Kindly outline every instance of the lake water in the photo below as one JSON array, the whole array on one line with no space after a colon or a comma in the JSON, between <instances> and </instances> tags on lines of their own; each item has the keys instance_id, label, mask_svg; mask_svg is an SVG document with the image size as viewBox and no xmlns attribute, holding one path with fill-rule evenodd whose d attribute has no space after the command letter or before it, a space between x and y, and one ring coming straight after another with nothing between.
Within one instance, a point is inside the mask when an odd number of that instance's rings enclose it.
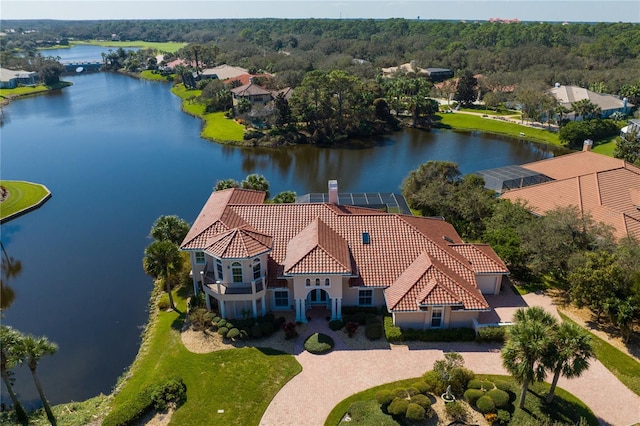
<instances>
[{"instance_id":1,"label":"lake water","mask_svg":"<svg viewBox=\"0 0 640 426\"><path fill-rule=\"evenodd\" d=\"M290 189L300 194L326 191L328 179L338 179L341 191L370 192L397 192L406 174L428 160L456 161L463 173L538 160L553 155L546 148L523 141L452 132L405 130L377 140L334 149L303 146L274 149L245 149L219 145L199 138L201 121L180 112L180 100L169 92L171 86L104 72L64 77L74 85L56 93L16 101L4 108L5 123L1 130L1 179L34 181L45 184L54 195L42 208L1 226L1 239L9 255L23 263L23 273L8 283L17 295L12 305L2 313L2 322L33 335L45 335L60 346L57 353L44 359L38 368L45 392L53 404L80 400L111 391L117 379L133 360L137 352L142 328L148 317L147 304L153 281L142 270L141 261L151 223L160 215L175 214L192 222L218 179L232 178L240 180L250 173L264 174L271 183L271 194ZM18 367L15 388L24 404L38 405L37 392L26 367ZM47 53L67 59L95 59L104 48L76 48ZM8 400L2 384L2 401Z\"/></svg>"}]
</instances>

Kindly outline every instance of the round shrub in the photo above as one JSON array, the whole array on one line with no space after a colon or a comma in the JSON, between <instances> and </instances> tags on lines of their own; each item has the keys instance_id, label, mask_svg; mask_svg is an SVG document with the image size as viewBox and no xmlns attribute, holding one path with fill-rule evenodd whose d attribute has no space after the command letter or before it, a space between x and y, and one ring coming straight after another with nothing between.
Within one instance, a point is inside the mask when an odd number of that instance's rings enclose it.
<instances>
[{"instance_id":1,"label":"round shrub","mask_svg":"<svg viewBox=\"0 0 640 426\"><path fill-rule=\"evenodd\" d=\"M334 345L334 341L331 337L321 333L315 333L305 340L304 347L308 352L315 354L320 354L328 352L332 349Z\"/></svg>"},{"instance_id":2,"label":"round shrub","mask_svg":"<svg viewBox=\"0 0 640 426\"><path fill-rule=\"evenodd\" d=\"M483 391L479 389L469 388L471 389L467 389L464 393L464 396L465 400L471 404L475 404L478 399L484 395Z\"/></svg>"},{"instance_id":3,"label":"round shrub","mask_svg":"<svg viewBox=\"0 0 640 426\"><path fill-rule=\"evenodd\" d=\"M511 387L509 383L504 381L495 381L494 384L497 389L507 392L511 390Z\"/></svg>"},{"instance_id":4,"label":"round shrub","mask_svg":"<svg viewBox=\"0 0 640 426\"><path fill-rule=\"evenodd\" d=\"M255 338L259 338L262 337L262 329L259 324L256 324L252 326L250 331L251 335L251 337Z\"/></svg>"},{"instance_id":5,"label":"round shrub","mask_svg":"<svg viewBox=\"0 0 640 426\"><path fill-rule=\"evenodd\" d=\"M260 324L260 326L262 333L263 336L270 336L274 331L273 323L271 322L264 322Z\"/></svg>"},{"instance_id":6,"label":"round shrub","mask_svg":"<svg viewBox=\"0 0 640 426\"><path fill-rule=\"evenodd\" d=\"M431 401L429 397L425 395L421 394L417 394L412 397L410 401L412 403L418 404L426 410L428 410L431 406Z\"/></svg>"},{"instance_id":7,"label":"round shrub","mask_svg":"<svg viewBox=\"0 0 640 426\"><path fill-rule=\"evenodd\" d=\"M213 320L214 317L215 319L215 314L212 312L206 312L203 317L204 321L209 322Z\"/></svg>"},{"instance_id":8,"label":"round shrub","mask_svg":"<svg viewBox=\"0 0 640 426\"><path fill-rule=\"evenodd\" d=\"M165 311L169 309L170 307L169 298L168 300L168 295L162 295L162 297L158 300L157 305L158 309L161 311Z\"/></svg>"},{"instance_id":9,"label":"round shrub","mask_svg":"<svg viewBox=\"0 0 640 426\"><path fill-rule=\"evenodd\" d=\"M382 337L383 333L383 327L381 323L370 323L372 324L368 324L365 328L365 336L370 340L378 340Z\"/></svg>"},{"instance_id":10,"label":"round shrub","mask_svg":"<svg viewBox=\"0 0 640 426\"><path fill-rule=\"evenodd\" d=\"M158 410L164 410L171 404L182 405L186 399L186 386L181 377L168 379L165 383L154 386L151 391L151 397L154 407Z\"/></svg>"},{"instance_id":11,"label":"round shrub","mask_svg":"<svg viewBox=\"0 0 640 426\"><path fill-rule=\"evenodd\" d=\"M385 406L391 403L391 402L394 398L394 396L392 392L388 390L381 390L376 393L376 400L381 406Z\"/></svg>"},{"instance_id":12,"label":"round shrub","mask_svg":"<svg viewBox=\"0 0 640 426\"><path fill-rule=\"evenodd\" d=\"M475 404L478 410L479 411L483 414L485 414L490 413L495 411L495 405L490 396L484 395L477 400Z\"/></svg>"},{"instance_id":13,"label":"round shrub","mask_svg":"<svg viewBox=\"0 0 640 426\"><path fill-rule=\"evenodd\" d=\"M508 405L510 397L508 393L502 390L498 389L492 389L485 394L492 399L494 403L497 408L504 408Z\"/></svg>"},{"instance_id":14,"label":"round shrub","mask_svg":"<svg viewBox=\"0 0 640 426\"><path fill-rule=\"evenodd\" d=\"M425 420L426 416L426 410L421 406L415 403L409 402L406 412L406 418L411 421L418 422Z\"/></svg>"},{"instance_id":15,"label":"round shrub","mask_svg":"<svg viewBox=\"0 0 640 426\"><path fill-rule=\"evenodd\" d=\"M419 393L425 394L431 391L431 390L427 383L423 381L418 381L414 383L411 386L416 388L421 392Z\"/></svg>"},{"instance_id":16,"label":"round shrub","mask_svg":"<svg viewBox=\"0 0 640 426\"><path fill-rule=\"evenodd\" d=\"M420 393L419 389L413 387L409 387L407 390L409 397L413 397L415 395L421 394Z\"/></svg>"},{"instance_id":17,"label":"round shrub","mask_svg":"<svg viewBox=\"0 0 640 426\"><path fill-rule=\"evenodd\" d=\"M218 327L225 327L227 323L228 322L224 319L220 319L218 322Z\"/></svg>"},{"instance_id":18,"label":"round shrub","mask_svg":"<svg viewBox=\"0 0 640 426\"><path fill-rule=\"evenodd\" d=\"M393 396L399 398L403 398L405 399L409 397L409 395L406 389L402 388L396 388L391 392L395 395Z\"/></svg>"},{"instance_id":19,"label":"round shrub","mask_svg":"<svg viewBox=\"0 0 640 426\"><path fill-rule=\"evenodd\" d=\"M336 320L331 320L329 323L329 328L334 331L336 331L341 329L344 327L344 323L343 321L339 319L334 319Z\"/></svg>"},{"instance_id":20,"label":"round shrub","mask_svg":"<svg viewBox=\"0 0 640 426\"><path fill-rule=\"evenodd\" d=\"M374 324L381 324L381 320L374 314L367 314L365 323L367 324L365 325Z\"/></svg>"},{"instance_id":21,"label":"round shrub","mask_svg":"<svg viewBox=\"0 0 640 426\"><path fill-rule=\"evenodd\" d=\"M218 316L214 316L216 317L212 318L212 322L218 323L222 318Z\"/></svg>"},{"instance_id":22,"label":"round shrub","mask_svg":"<svg viewBox=\"0 0 640 426\"><path fill-rule=\"evenodd\" d=\"M226 337L230 339L236 338L240 336L240 330L237 328L231 328L227 333Z\"/></svg>"},{"instance_id":23,"label":"round shrub","mask_svg":"<svg viewBox=\"0 0 640 426\"><path fill-rule=\"evenodd\" d=\"M229 330L227 327L219 327L217 331L220 336L226 337L227 334Z\"/></svg>"},{"instance_id":24,"label":"round shrub","mask_svg":"<svg viewBox=\"0 0 640 426\"><path fill-rule=\"evenodd\" d=\"M400 416L405 416L407 409L409 405L409 400L402 398L394 398L392 402L388 406L387 410L391 415Z\"/></svg>"},{"instance_id":25,"label":"round shrub","mask_svg":"<svg viewBox=\"0 0 640 426\"><path fill-rule=\"evenodd\" d=\"M229 329L235 328L235 325L232 323L228 321L227 321L225 325L225 327L227 327Z\"/></svg>"}]
</instances>

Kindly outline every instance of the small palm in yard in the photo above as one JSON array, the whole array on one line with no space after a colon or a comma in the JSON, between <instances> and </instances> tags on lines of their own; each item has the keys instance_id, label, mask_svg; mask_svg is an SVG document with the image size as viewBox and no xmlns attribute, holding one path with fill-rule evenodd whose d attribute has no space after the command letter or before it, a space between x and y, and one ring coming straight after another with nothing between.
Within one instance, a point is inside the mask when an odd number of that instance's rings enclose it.
<instances>
[{"instance_id":1,"label":"small palm in yard","mask_svg":"<svg viewBox=\"0 0 640 426\"><path fill-rule=\"evenodd\" d=\"M517 310L514 316L514 323L507 332L507 340L501 352L503 365L522 387L519 407L523 409L525 405L525 400L529 384L533 381L543 381L546 375L545 366L543 362L549 355L551 346L555 337L555 330L557 326L557 320L540 307L531 307L526 309L521 308Z\"/></svg>"},{"instance_id":2,"label":"small palm in yard","mask_svg":"<svg viewBox=\"0 0 640 426\"><path fill-rule=\"evenodd\" d=\"M183 259L180 253L177 245L170 241L160 241L156 240L146 247L143 260L143 267L146 273L156 279L163 278L169 298L170 305L173 310L176 310L171 291L170 278L175 272L180 271L182 267Z\"/></svg>"},{"instance_id":3,"label":"small palm in yard","mask_svg":"<svg viewBox=\"0 0 640 426\"><path fill-rule=\"evenodd\" d=\"M579 326L573 323L563 322L558 328L555 341L544 361L548 369L554 372L554 376L546 400L547 404L553 401L556 386L560 375L569 378L573 378L581 376L589 367L589 359L594 357L594 353L590 336Z\"/></svg>"},{"instance_id":4,"label":"small palm in yard","mask_svg":"<svg viewBox=\"0 0 640 426\"><path fill-rule=\"evenodd\" d=\"M29 335L22 337L20 344L20 350L25 359L33 377L37 389L47 415L48 420L52 425L56 426L56 420L42 388L37 372L37 368L38 364L43 357L47 355L52 355L57 351L58 347L55 343L50 342L46 337L36 337Z\"/></svg>"}]
</instances>

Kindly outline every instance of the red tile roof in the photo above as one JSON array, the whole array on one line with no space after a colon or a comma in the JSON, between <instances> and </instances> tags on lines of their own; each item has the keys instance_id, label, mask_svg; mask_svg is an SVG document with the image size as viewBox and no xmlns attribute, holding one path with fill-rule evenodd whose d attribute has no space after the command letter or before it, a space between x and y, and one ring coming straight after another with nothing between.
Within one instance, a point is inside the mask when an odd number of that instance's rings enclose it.
<instances>
[{"instance_id":1,"label":"red tile roof","mask_svg":"<svg viewBox=\"0 0 640 426\"><path fill-rule=\"evenodd\" d=\"M273 239L269 236L256 231L247 226L243 226L239 228L234 228L220 233L210 238L207 242L204 251L209 254L218 258L225 259L236 259L253 257L271 250Z\"/></svg>"},{"instance_id":2,"label":"red tile roof","mask_svg":"<svg viewBox=\"0 0 640 426\"><path fill-rule=\"evenodd\" d=\"M523 165L522 167L537 171L557 180L505 192L500 196L514 201L518 199L525 200L531 211L540 215L558 207L576 206L580 211L589 213L594 220L610 225L614 228L614 234L618 239L629 235L640 239L640 199L640 168L620 160L587 151L583 151Z\"/></svg>"},{"instance_id":3,"label":"red tile roof","mask_svg":"<svg viewBox=\"0 0 640 426\"><path fill-rule=\"evenodd\" d=\"M490 247L464 244L452 226L441 219L389 214L371 209L322 203L296 204L263 204L264 195L258 197L255 191L229 189L213 193L195 222L181 247L188 250L203 250L210 242L216 242L217 254L227 250L236 254L238 248L231 248L229 231L236 227L258 233L263 237L272 237L272 244L263 242L262 248L270 246L268 286L274 287L283 285L281 278L289 274L316 273L334 273L356 276L351 281L352 285L387 288L386 294L401 310L417 310L420 304L448 304L463 305L465 309L486 309L488 305L478 289L475 278L476 270L509 273ZM365 232L371 236L368 243L362 240Z\"/></svg>"}]
</instances>

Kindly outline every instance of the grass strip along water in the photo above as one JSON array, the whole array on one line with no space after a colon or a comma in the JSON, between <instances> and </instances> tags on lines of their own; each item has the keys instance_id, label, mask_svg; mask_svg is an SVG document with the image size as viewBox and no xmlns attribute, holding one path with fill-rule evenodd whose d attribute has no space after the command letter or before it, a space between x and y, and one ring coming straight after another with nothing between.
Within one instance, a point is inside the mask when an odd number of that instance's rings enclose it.
<instances>
[{"instance_id":1,"label":"grass strip along water","mask_svg":"<svg viewBox=\"0 0 640 426\"><path fill-rule=\"evenodd\" d=\"M236 122L235 120L226 118L223 112L206 113L206 105L196 102L197 97L201 94L201 90L188 90L181 84L173 87L171 92L183 99L182 109L190 115L203 119L205 123L201 132L201 137L216 142L222 143L241 144L243 141L244 131L244 127Z\"/></svg>"},{"instance_id":2,"label":"grass strip along water","mask_svg":"<svg viewBox=\"0 0 640 426\"><path fill-rule=\"evenodd\" d=\"M0 184L8 193L7 197L0 205L0 221L4 222L12 219L39 207L43 204L51 197L51 193L44 185L23 181L15 181L1 180Z\"/></svg>"},{"instance_id":3,"label":"grass strip along water","mask_svg":"<svg viewBox=\"0 0 640 426\"><path fill-rule=\"evenodd\" d=\"M123 41L101 40L91 40L89 41L77 41L71 42L70 46L79 45L89 45L120 48L118 47L127 48L156 49L161 52L166 52L175 53L181 48L187 45L187 43L177 42L163 42L133 41Z\"/></svg>"},{"instance_id":4,"label":"grass strip along water","mask_svg":"<svg viewBox=\"0 0 640 426\"><path fill-rule=\"evenodd\" d=\"M250 348L232 349L203 354L190 353L182 344L180 334L185 318L186 302L185 291L179 291L174 297L179 312L173 311L152 313L149 325L138 355L124 381L115 391L111 407L111 414L123 410L145 390L174 377L181 377L187 388L186 402L172 414L171 424L181 425L196 424L219 425L257 425L269 403L284 384L301 371L302 367L293 356L270 349ZM112 424L107 416L104 424Z\"/></svg>"}]
</instances>

